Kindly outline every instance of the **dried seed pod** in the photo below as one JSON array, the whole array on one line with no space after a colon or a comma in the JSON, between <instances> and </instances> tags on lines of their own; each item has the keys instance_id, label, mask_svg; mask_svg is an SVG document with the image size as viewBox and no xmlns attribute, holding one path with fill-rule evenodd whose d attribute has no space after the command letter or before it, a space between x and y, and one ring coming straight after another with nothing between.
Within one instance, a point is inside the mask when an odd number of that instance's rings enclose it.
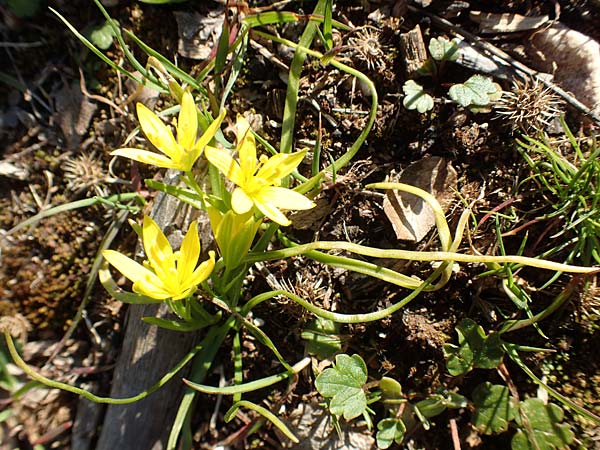
<instances>
[{"instance_id":1,"label":"dried seed pod","mask_svg":"<svg viewBox=\"0 0 600 450\"><path fill-rule=\"evenodd\" d=\"M92 188L100 195L106 195L100 184L107 182L107 175L100 160L96 158L95 153L85 153L77 157L66 159L62 166L64 172L64 176L67 182L67 188L77 194Z\"/></svg>"},{"instance_id":2,"label":"dried seed pod","mask_svg":"<svg viewBox=\"0 0 600 450\"><path fill-rule=\"evenodd\" d=\"M554 92L537 79L527 79L524 81L514 80L511 91L504 91L501 98L495 104L495 111L499 118L507 119L513 128L528 133L535 130L541 130L549 126L552 121L563 113L563 108L564 104L561 98L557 96Z\"/></svg>"},{"instance_id":3,"label":"dried seed pod","mask_svg":"<svg viewBox=\"0 0 600 450\"><path fill-rule=\"evenodd\" d=\"M358 59L365 62L369 70L381 70L385 69L386 64L384 56L387 52L387 50L380 40L380 31L370 27L366 27L363 29L356 32L356 34L348 39L348 44L353 50Z\"/></svg>"}]
</instances>

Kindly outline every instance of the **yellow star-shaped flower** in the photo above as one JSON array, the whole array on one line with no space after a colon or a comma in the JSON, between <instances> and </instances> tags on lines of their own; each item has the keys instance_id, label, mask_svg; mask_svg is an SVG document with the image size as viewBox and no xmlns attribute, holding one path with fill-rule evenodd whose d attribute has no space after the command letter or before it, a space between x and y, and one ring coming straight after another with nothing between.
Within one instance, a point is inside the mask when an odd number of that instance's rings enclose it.
<instances>
[{"instance_id":1,"label":"yellow star-shaped flower","mask_svg":"<svg viewBox=\"0 0 600 450\"><path fill-rule=\"evenodd\" d=\"M225 116L224 109L202 135L197 140L198 126L197 110L191 93L186 91L183 95L177 123L177 141L170 128L153 112L142 104L137 102L137 113L141 128L147 138L162 154L151 151L134 148L121 148L112 152L111 155L121 156L154 166L174 169L189 172L207 144L211 141Z\"/></svg>"},{"instance_id":2,"label":"yellow star-shaped flower","mask_svg":"<svg viewBox=\"0 0 600 450\"><path fill-rule=\"evenodd\" d=\"M268 158L264 155L257 162L255 139L245 118L238 116L236 127L239 163L235 161L227 150L208 146L204 149L206 158L237 186L233 192L231 201L234 212L238 214L245 214L254 206L267 217L279 224L285 226L291 224L281 210L304 210L312 208L316 205L303 195L292 190L280 186L283 178L289 175L300 163L306 154L307 150L289 154L278 154Z\"/></svg>"},{"instance_id":3,"label":"yellow star-shaped flower","mask_svg":"<svg viewBox=\"0 0 600 450\"><path fill-rule=\"evenodd\" d=\"M194 293L198 285L209 277L215 265L215 253L210 250L208 259L196 267L201 250L196 221L192 222L183 240L179 251L174 252L166 237L158 225L149 217L145 215L142 227L142 239L145 252L148 260L142 265L130 258L114 250L106 250L102 252L104 258L127 278L133 282L133 291L157 300L173 299L178 300L186 298Z\"/></svg>"}]
</instances>

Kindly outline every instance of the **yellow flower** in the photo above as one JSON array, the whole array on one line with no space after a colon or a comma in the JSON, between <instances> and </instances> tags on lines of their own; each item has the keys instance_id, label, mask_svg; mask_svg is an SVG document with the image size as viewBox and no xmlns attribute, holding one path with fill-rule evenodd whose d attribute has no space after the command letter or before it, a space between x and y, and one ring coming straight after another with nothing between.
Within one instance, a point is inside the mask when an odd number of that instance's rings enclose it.
<instances>
[{"instance_id":1,"label":"yellow flower","mask_svg":"<svg viewBox=\"0 0 600 450\"><path fill-rule=\"evenodd\" d=\"M278 154L268 158L263 155L258 163L256 156L256 146L254 136L250 131L248 121L239 115L236 126L239 163L235 161L227 150L206 146L205 157L238 187L233 191L231 202L233 211L238 214L245 214L254 206L267 217L281 225L286 226L291 223L280 210L303 210L312 208L316 205L303 195L290 189L280 187L282 179L290 174L300 163L306 154L307 150L289 154Z\"/></svg>"},{"instance_id":2,"label":"yellow flower","mask_svg":"<svg viewBox=\"0 0 600 450\"><path fill-rule=\"evenodd\" d=\"M128 257L114 250L106 250L102 252L104 258L127 278L133 282L133 291L140 294L159 300L171 299L176 300L186 298L195 292L197 286L208 278L215 266L215 252L209 251L209 259L196 267L201 251L196 220L192 222L183 240L179 251L173 252L172 248L159 226L149 217L145 215L142 227L142 239L145 252L148 260L142 265Z\"/></svg>"},{"instance_id":3,"label":"yellow flower","mask_svg":"<svg viewBox=\"0 0 600 450\"><path fill-rule=\"evenodd\" d=\"M218 129L225 115L224 109L197 141L198 123L197 110L191 93L186 91L183 95L177 123L177 139L176 141L171 130L159 117L141 103L137 103L137 113L141 128L148 139L162 154L146 150L134 148L123 148L113 151L111 155L121 156L154 166L174 169L189 172L207 144L211 141Z\"/></svg>"}]
</instances>

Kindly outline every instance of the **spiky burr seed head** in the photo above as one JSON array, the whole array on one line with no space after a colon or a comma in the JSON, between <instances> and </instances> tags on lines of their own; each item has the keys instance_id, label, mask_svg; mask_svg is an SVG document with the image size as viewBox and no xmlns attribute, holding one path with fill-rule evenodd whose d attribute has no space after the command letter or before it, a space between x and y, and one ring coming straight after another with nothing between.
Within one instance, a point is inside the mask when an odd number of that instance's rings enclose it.
<instances>
[{"instance_id":1,"label":"spiky burr seed head","mask_svg":"<svg viewBox=\"0 0 600 450\"><path fill-rule=\"evenodd\" d=\"M378 30L366 27L363 29L356 32L356 34L348 39L348 44L354 51L358 59L359 59L365 62L369 70L380 70L385 67L384 55L386 50L380 40L380 33Z\"/></svg>"},{"instance_id":2,"label":"spiky burr seed head","mask_svg":"<svg viewBox=\"0 0 600 450\"><path fill-rule=\"evenodd\" d=\"M64 172L64 176L67 182L67 189L77 194L92 188L99 194L102 189L102 184L107 181L107 177L101 161L93 153L85 153L73 158L66 158L61 168Z\"/></svg>"},{"instance_id":3,"label":"spiky burr seed head","mask_svg":"<svg viewBox=\"0 0 600 450\"><path fill-rule=\"evenodd\" d=\"M515 80L510 91L504 91L501 98L496 103L494 108L498 118L507 119L513 129L517 129L527 133L534 131L542 130L550 125L553 119L564 113L563 109L564 103L560 97L536 78L531 78L523 81Z\"/></svg>"}]
</instances>

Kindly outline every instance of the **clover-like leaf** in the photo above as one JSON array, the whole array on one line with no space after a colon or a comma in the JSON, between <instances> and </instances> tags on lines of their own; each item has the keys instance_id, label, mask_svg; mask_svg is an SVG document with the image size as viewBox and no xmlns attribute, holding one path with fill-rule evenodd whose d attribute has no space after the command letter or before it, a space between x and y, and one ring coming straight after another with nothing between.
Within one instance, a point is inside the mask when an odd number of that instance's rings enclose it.
<instances>
[{"instance_id":1,"label":"clover-like leaf","mask_svg":"<svg viewBox=\"0 0 600 450\"><path fill-rule=\"evenodd\" d=\"M379 449L387 449L395 442L400 445L406 432L406 426L400 419L394 418L388 418L380 421L377 425L378 431L376 435L377 445Z\"/></svg>"},{"instance_id":2,"label":"clover-like leaf","mask_svg":"<svg viewBox=\"0 0 600 450\"><path fill-rule=\"evenodd\" d=\"M488 381L477 386L473 392L472 398L476 408L473 418L473 424L484 434L491 434L503 432L507 430L508 424L515 416L516 410L513 398L509 396L509 391L507 387L502 385L494 385Z\"/></svg>"},{"instance_id":3,"label":"clover-like leaf","mask_svg":"<svg viewBox=\"0 0 600 450\"><path fill-rule=\"evenodd\" d=\"M306 350L308 354L315 355L321 359L329 358L341 349L341 339L339 335L340 328L339 323L318 317L314 321L310 322L301 332L301 338L306 340Z\"/></svg>"},{"instance_id":4,"label":"clover-like leaf","mask_svg":"<svg viewBox=\"0 0 600 450\"><path fill-rule=\"evenodd\" d=\"M432 97L424 91L422 86L417 83L413 80L407 80L404 84L402 89L405 95L403 102L404 107L410 110L416 109L418 112L423 113L432 109L434 104Z\"/></svg>"},{"instance_id":5,"label":"clover-like leaf","mask_svg":"<svg viewBox=\"0 0 600 450\"><path fill-rule=\"evenodd\" d=\"M456 328L458 336L458 345L448 344L444 344L443 349L447 362L447 368L449 373L454 376L461 375L468 372L474 368L478 368L491 369L497 367L502 361L504 353L499 333L494 333L486 336L482 327L472 320L467 318L462 320Z\"/></svg>"},{"instance_id":6,"label":"clover-like leaf","mask_svg":"<svg viewBox=\"0 0 600 450\"><path fill-rule=\"evenodd\" d=\"M530 398L520 403L520 410L521 414L516 417L517 424L521 427L513 437L511 443L512 450L532 450L536 449L543 450L563 449L573 442L575 436L567 424L560 423L563 419L564 415L563 411L557 404L545 404L541 399L535 398ZM528 433L523 422L523 416L526 416L533 433ZM531 441L535 439L535 444Z\"/></svg>"},{"instance_id":7,"label":"clover-like leaf","mask_svg":"<svg viewBox=\"0 0 600 450\"><path fill-rule=\"evenodd\" d=\"M455 39L451 40L451 41L444 37L440 37L438 38L432 38L429 43L429 51L431 55L435 60L440 61L455 61L458 59L459 55L458 41Z\"/></svg>"},{"instance_id":8,"label":"clover-like leaf","mask_svg":"<svg viewBox=\"0 0 600 450\"><path fill-rule=\"evenodd\" d=\"M316 388L321 395L326 398L331 398L329 405L330 412L337 416L343 416L346 420L350 420L359 416L364 413L367 407L366 396L363 387L367 380L367 369L364 360L358 355L349 356L345 354L336 355L336 362L334 366L325 370L316 378L315 383Z\"/></svg>"},{"instance_id":9,"label":"clover-like leaf","mask_svg":"<svg viewBox=\"0 0 600 450\"><path fill-rule=\"evenodd\" d=\"M473 75L468 80L461 84L453 85L449 90L449 95L452 100L464 107L475 106L483 106L487 105L495 98L501 90L500 86L496 83L493 82L491 78L480 75Z\"/></svg>"}]
</instances>

